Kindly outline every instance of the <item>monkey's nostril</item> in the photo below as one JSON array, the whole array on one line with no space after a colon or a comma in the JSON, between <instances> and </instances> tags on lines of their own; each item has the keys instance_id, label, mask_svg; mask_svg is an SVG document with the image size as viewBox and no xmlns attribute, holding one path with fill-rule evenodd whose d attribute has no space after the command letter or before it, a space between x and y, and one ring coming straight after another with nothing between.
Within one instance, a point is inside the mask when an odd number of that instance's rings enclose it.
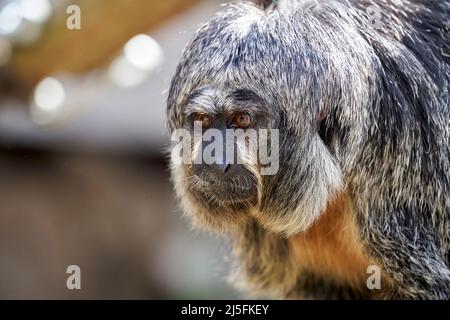
<instances>
[{"instance_id":1,"label":"monkey's nostril","mask_svg":"<svg viewBox=\"0 0 450 320\"><path fill-rule=\"evenodd\" d=\"M230 168L231 165L228 163L223 164L219 165L221 169L223 172L223 173L227 173L227 172Z\"/></svg>"}]
</instances>

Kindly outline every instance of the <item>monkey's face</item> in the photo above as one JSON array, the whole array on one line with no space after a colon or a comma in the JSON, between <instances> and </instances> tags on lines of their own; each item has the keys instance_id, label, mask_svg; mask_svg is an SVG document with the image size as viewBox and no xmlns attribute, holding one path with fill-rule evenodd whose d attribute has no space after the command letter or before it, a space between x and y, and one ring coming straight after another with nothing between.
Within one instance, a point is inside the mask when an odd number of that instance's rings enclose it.
<instances>
[{"instance_id":1,"label":"monkey's face","mask_svg":"<svg viewBox=\"0 0 450 320\"><path fill-rule=\"evenodd\" d=\"M344 60L341 55L342 42L355 43L354 36L345 30L346 38L332 47L322 50L330 43L336 43L332 30L320 30L316 21L310 22L306 18L294 19L290 13L275 12L268 14L250 5L244 4L230 7L201 28L186 48L171 85L168 101L168 113L169 125L172 133L182 130L190 136L183 149L191 149L180 158L179 147L174 147L172 154L172 174L176 191L185 211L193 217L196 224L222 230L239 225L250 219L255 219L270 230L289 235L306 230L323 213L332 197L341 190L343 184L341 163L349 164L352 160L346 157L346 152L360 142L355 124L362 113L355 112L341 113L338 104L346 105L353 111L368 97L362 83L367 80L367 70L359 70L360 61L348 61L346 68L340 67ZM258 136L251 144L228 135L228 131L237 129ZM346 140L351 130L354 139ZM355 59L360 59L359 55L351 55Z\"/></svg>"},{"instance_id":2,"label":"monkey's face","mask_svg":"<svg viewBox=\"0 0 450 320\"><path fill-rule=\"evenodd\" d=\"M172 137L176 145L172 151L172 173L175 181L177 192L188 212L193 211L194 219L198 222L223 229L237 224L248 218L252 209L258 206L261 189L261 162L259 143L267 144L269 126L270 128L269 109L253 91L210 83L209 85L200 86L192 90L185 99L180 109L181 121L178 127L173 130Z\"/></svg>"}]
</instances>

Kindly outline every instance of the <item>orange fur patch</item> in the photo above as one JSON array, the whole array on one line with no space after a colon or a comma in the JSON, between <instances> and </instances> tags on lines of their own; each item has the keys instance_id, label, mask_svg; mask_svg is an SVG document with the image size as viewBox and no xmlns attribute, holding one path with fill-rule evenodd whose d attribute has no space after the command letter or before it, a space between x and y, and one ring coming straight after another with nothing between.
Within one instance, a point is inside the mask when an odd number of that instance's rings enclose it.
<instances>
[{"instance_id":1,"label":"orange fur patch","mask_svg":"<svg viewBox=\"0 0 450 320\"><path fill-rule=\"evenodd\" d=\"M295 236L290 239L292 246L295 261L300 270L309 271L325 278L359 287L366 285L366 280L369 275L366 273L368 265L375 264L366 253L358 233L355 219L351 211L351 202L348 194L342 194L327 205L326 211L321 216L307 232Z\"/></svg>"}]
</instances>

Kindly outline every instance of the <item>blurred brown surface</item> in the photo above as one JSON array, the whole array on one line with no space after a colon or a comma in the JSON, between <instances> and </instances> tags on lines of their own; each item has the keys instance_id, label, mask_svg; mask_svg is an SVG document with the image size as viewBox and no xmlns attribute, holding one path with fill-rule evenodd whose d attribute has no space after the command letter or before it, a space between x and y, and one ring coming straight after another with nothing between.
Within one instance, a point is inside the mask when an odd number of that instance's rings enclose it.
<instances>
[{"instance_id":1,"label":"blurred brown surface","mask_svg":"<svg viewBox=\"0 0 450 320\"><path fill-rule=\"evenodd\" d=\"M182 219L174 198L166 161L161 157L168 142L165 124L165 96L161 94L168 86L183 47L199 24L213 15L219 8L219 0L95 0L72 0L67 3L80 3L82 12L82 29L70 31L65 28L65 14L51 19L39 41L27 48L15 48L11 63L0 69L0 299L120 298L151 299L160 298L214 299L237 298L241 296L224 280L229 273L228 244L214 237L192 232L187 221ZM164 63L139 86L119 90L114 86L107 87L105 96L84 95L92 91L98 94L98 83L89 82L87 70L107 65L126 41L136 34L148 32L163 49ZM32 120L29 91L40 77L66 70L70 79L63 83L67 93L67 105L79 107L80 113L52 127L39 126ZM82 290L69 291L66 287L68 265L80 265ZM191 10L183 10L198 2ZM10 97L24 97L22 101Z\"/></svg>"},{"instance_id":2,"label":"blurred brown surface","mask_svg":"<svg viewBox=\"0 0 450 320\"><path fill-rule=\"evenodd\" d=\"M168 216L171 191L163 163L152 161L121 161L85 156L64 156L60 157L44 154L13 153L0 155L0 253L0 298L68 298L72 297L93 298L165 298L164 289L158 286L158 280L152 278L152 257L156 256L159 249L159 240L168 229ZM82 291L70 291L66 289L66 267L72 264L80 265L82 272Z\"/></svg>"}]
</instances>

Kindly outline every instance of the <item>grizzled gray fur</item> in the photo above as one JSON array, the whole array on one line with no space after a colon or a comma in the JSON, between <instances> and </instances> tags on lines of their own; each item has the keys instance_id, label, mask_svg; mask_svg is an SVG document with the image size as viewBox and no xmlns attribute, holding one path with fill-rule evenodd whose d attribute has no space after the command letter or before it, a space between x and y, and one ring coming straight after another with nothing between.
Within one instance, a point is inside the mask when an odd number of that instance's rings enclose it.
<instances>
[{"instance_id":1,"label":"grizzled gray fur","mask_svg":"<svg viewBox=\"0 0 450 320\"><path fill-rule=\"evenodd\" d=\"M220 109L222 105L244 100L261 109L264 127L280 129L280 169L276 175L257 177L257 197L250 202L222 203L212 193L204 203L189 183L191 166L172 166L172 177L183 208L198 226L231 234L234 244L239 276L237 282L257 294L272 294L283 297L366 298L364 288L316 273L315 268L298 273L293 260L291 238L306 232L317 222L333 198L345 191L348 195L362 246L380 266L390 285L378 298L450 299L450 109L449 105L450 49L450 0L328 0L294 1L282 0L253 3L232 3L200 28L184 51L169 92L167 115L170 129L184 128L188 120L184 109L190 100L203 101L206 111Z\"/></svg>"}]
</instances>

